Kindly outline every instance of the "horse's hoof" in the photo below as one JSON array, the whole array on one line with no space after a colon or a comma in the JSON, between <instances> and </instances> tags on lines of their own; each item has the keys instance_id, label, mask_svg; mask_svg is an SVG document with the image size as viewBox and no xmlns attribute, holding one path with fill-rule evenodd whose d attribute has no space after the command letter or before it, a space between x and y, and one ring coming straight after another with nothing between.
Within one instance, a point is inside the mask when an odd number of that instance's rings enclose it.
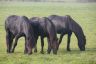
<instances>
[{"instance_id":1,"label":"horse's hoof","mask_svg":"<svg viewBox=\"0 0 96 64\"><path fill-rule=\"evenodd\" d=\"M6 53L10 53L12 52L8 52Z\"/></svg>"},{"instance_id":2,"label":"horse's hoof","mask_svg":"<svg viewBox=\"0 0 96 64\"><path fill-rule=\"evenodd\" d=\"M24 54L27 54L29 52L26 50L24 50Z\"/></svg>"},{"instance_id":3,"label":"horse's hoof","mask_svg":"<svg viewBox=\"0 0 96 64\"><path fill-rule=\"evenodd\" d=\"M50 54L50 52L47 52L47 54Z\"/></svg>"},{"instance_id":4,"label":"horse's hoof","mask_svg":"<svg viewBox=\"0 0 96 64\"><path fill-rule=\"evenodd\" d=\"M56 51L52 51L54 52L52 53L56 55L58 53Z\"/></svg>"},{"instance_id":5,"label":"horse's hoof","mask_svg":"<svg viewBox=\"0 0 96 64\"><path fill-rule=\"evenodd\" d=\"M54 55L56 55L58 54L53 52Z\"/></svg>"},{"instance_id":6,"label":"horse's hoof","mask_svg":"<svg viewBox=\"0 0 96 64\"><path fill-rule=\"evenodd\" d=\"M24 52L24 54L28 54L26 53Z\"/></svg>"},{"instance_id":7,"label":"horse's hoof","mask_svg":"<svg viewBox=\"0 0 96 64\"><path fill-rule=\"evenodd\" d=\"M34 50L34 53L37 53L37 50Z\"/></svg>"},{"instance_id":8,"label":"horse's hoof","mask_svg":"<svg viewBox=\"0 0 96 64\"><path fill-rule=\"evenodd\" d=\"M69 52L72 50L67 50Z\"/></svg>"},{"instance_id":9,"label":"horse's hoof","mask_svg":"<svg viewBox=\"0 0 96 64\"><path fill-rule=\"evenodd\" d=\"M49 53L47 52L47 54L51 54Z\"/></svg>"},{"instance_id":10,"label":"horse's hoof","mask_svg":"<svg viewBox=\"0 0 96 64\"><path fill-rule=\"evenodd\" d=\"M28 55L31 55L32 53L33 52L29 52Z\"/></svg>"},{"instance_id":11,"label":"horse's hoof","mask_svg":"<svg viewBox=\"0 0 96 64\"><path fill-rule=\"evenodd\" d=\"M86 51L84 50L79 50L82 51Z\"/></svg>"},{"instance_id":12,"label":"horse's hoof","mask_svg":"<svg viewBox=\"0 0 96 64\"><path fill-rule=\"evenodd\" d=\"M11 52L12 53L14 53L13 49Z\"/></svg>"},{"instance_id":13,"label":"horse's hoof","mask_svg":"<svg viewBox=\"0 0 96 64\"><path fill-rule=\"evenodd\" d=\"M39 53L44 54L44 52L42 51Z\"/></svg>"},{"instance_id":14,"label":"horse's hoof","mask_svg":"<svg viewBox=\"0 0 96 64\"><path fill-rule=\"evenodd\" d=\"M28 53L24 51L24 54L26 54Z\"/></svg>"},{"instance_id":15,"label":"horse's hoof","mask_svg":"<svg viewBox=\"0 0 96 64\"><path fill-rule=\"evenodd\" d=\"M8 54L12 52L7 52Z\"/></svg>"},{"instance_id":16,"label":"horse's hoof","mask_svg":"<svg viewBox=\"0 0 96 64\"><path fill-rule=\"evenodd\" d=\"M10 53L9 49L8 51L7 49L7 53Z\"/></svg>"},{"instance_id":17,"label":"horse's hoof","mask_svg":"<svg viewBox=\"0 0 96 64\"><path fill-rule=\"evenodd\" d=\"M67 49L67 51L72 51L69 49Z\"/></svg>"}]
</instances>

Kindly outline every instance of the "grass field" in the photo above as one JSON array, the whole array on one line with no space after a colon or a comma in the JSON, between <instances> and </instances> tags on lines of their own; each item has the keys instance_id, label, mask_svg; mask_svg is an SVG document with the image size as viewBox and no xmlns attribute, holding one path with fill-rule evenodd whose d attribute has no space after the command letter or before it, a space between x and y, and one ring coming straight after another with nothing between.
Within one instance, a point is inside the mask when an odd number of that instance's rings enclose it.
<instances>
[{"instance_id":1,"label":"grass field","mask_svg":"<svg viewBox=\"0 0 96 64\"><path fill-rule=\"evenodd\" d=\"M20 2L14 3L15 2L9 3L10 2L4 3L6 2L0 2L0 64L96 64L96 3L33 3L23 2L25 3ZM5 35L6 35L4 27L4 20L10 15L14 15L12 14L16 15L20 15L20 16L24 15L30 18L30 17L37 16L41 17L50 15L54 14L63 15L71 15L74 20L79 24L80 24L83 29L86 36L87 42L86 47L86 51L83 52L79 51L79 49L77 45L77 40L73 33L71 41L71 46L70 46L72 51L71 52L67 52L66 49L67 35L64 36L62 43L60 46L59 50L57 55L53 55L52 52L50 55L46 53L47 47L47 42L45 37L45 46L44 48L45 54L40 54L41 45L40 42L40 38L38 41L38 52L31 55L26 55L23 53L24 47L24 38L20 38L18 44L18 46L16 48L15 53L9 54L6 53L6 48ZM58 36L59 38L59 35Z\"/></svg>"}]
</instances>

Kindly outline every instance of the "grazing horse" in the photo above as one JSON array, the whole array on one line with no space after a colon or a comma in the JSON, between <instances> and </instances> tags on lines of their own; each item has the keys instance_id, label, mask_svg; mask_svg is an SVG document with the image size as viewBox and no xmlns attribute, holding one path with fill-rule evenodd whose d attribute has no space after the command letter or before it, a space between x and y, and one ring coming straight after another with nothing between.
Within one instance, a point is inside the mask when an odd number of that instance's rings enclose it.
<instances>
[{"instance_id":1,"label":"grazing horse","mask_svg":"<svg viewBox=\"0 0 96 64\"><path fill-rule=\"evenodd\" d=\"M81 51L84 51L85 50L86 38L82 29L80 25L73 20L69 15L64 16L52 15L47 17L52 21L55 26L56 30L58 34L62 34L60 36L59 45L61 43L62 39L65 34L68 34L67 47L67 51L70 51L70 39L73 31L73 34L74 32L76 36L78 41L78 45Z\"/></svg>"},{"instance_id":2,"label":"grazing horse","mask_svg":"<svg viewBox=\"0 0 96 64\"><path fill-rule=\"evenodd\" d=\"M24 53L32 54L30 53L32 53L32 49L35 45L35 41L33 29L31 23L30 25L30 21L27 17L23 16L12 15L10 16L5 20L5 24L6 36L7 52L9 53L14 52L15 47L14 49L14 47L18 44L16 44L19 38L23 36L24 38L25 36L25 48ZM11 51L13 40L15 37L15 43L12 51Z\"/></svg>"},{"instance_id":3,"label":"grazing horse","mask_svg":"<svg viewBox=\"0 0 96 64\"><path fill-rule=\"evenodd\" d=\"M47 37L48 43L48 48L47 53L50 54L52 48L53 52L53 54L57 54L58 40L56 33L55 27L53 23L52 23L50 19L49 21L49 19L45 17L41 18L35 17L31 17L33 18L30 18L32 26L34 27L35 37L37 41L39 35L41 38L41 44L42 50L41 48L41 53L44 53L43 49L44 45L44 37ZM37 48L36 46L34 51L37 52Z\"/></svg>"}]
</instances>

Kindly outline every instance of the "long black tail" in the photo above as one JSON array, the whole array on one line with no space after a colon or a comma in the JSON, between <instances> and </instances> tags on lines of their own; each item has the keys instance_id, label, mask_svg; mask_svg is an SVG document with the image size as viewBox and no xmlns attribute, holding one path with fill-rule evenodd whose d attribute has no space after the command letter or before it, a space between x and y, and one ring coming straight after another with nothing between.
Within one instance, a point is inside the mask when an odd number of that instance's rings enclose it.
<instances>
[{"instance_id":1,"label":"long black tail","mask_svg":"<svg viewBox=\"0 0 96 64\"><path fill-rule=\"evenodd\" d=\"M51 37L52 35L54 39L53 40L57 38L57 36L55 26L51 20L49 18L45 17L44 16L46 25L47 31L48 29L51 35ZM49 26L50 28L51 29L48 28Z\"/></svg>"}]
</instances>

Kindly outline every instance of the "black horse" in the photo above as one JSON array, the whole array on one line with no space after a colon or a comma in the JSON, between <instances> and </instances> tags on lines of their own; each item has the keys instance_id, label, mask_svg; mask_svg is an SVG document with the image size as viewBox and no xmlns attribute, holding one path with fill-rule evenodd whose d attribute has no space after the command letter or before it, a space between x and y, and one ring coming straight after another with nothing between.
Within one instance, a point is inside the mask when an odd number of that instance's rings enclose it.
<instances>
[{"instance_id":1,"label":"black horse","mask_svg":"<svg viewBox=\"0 0 96 64\"><path fill-rule=\"evenodd\" d=\"M6 36L7 52L9 53L14 52L15 47L17 44L18 39L23 36L25 37L25 48L24 52L30 54L32 53L32 49L35 45L35 41L33 29L31 23L30 25L30 21L27 17L23 16L12 15L10 16L5 20L5 24ZM11 51L13 39L15 38L15 43L13 48L12 51Z\"/></svg>"},{"instance_id":2,"label":"black horse","mask_svg":"<svg viewBox=\"0 0 96 64\"><path fill-rule=\"evenodd\" d=\"M35 17L31 17L33 18L30 18L32 26L34 27L35 37L37 41L39 35L41 38L41 47L42 45L41 53L44 53L43 49L44 45L44 37L47 37L48 43L48 48L47 53L50 54L52 48L54 54L57 54L58 40L56 33L55 27L53 23L52 23L50 19L49 21L49 19L45 17L41 18ZM36 46L34 51L37 52L37 48Z\"/></svg>"},{"instance_id":3,"label":"black horse","mask_svg":"<svg viewBox=\"0 0 96 64\"><path fill-rule=\"evenodd\" d=\"M84 51L85 50L86 38L82 29L79 24L74 21L69 15L64 16L52 15L48 17L53 23L55 26L56 30L58 34L62 34L60 36L59 45L61 43L62 39L65 34L68 34L67 47L67 51L70 51L70 40L72 32L74 32L78 40L78 45L81 51Z\"/></svg>"}]
</instances>

